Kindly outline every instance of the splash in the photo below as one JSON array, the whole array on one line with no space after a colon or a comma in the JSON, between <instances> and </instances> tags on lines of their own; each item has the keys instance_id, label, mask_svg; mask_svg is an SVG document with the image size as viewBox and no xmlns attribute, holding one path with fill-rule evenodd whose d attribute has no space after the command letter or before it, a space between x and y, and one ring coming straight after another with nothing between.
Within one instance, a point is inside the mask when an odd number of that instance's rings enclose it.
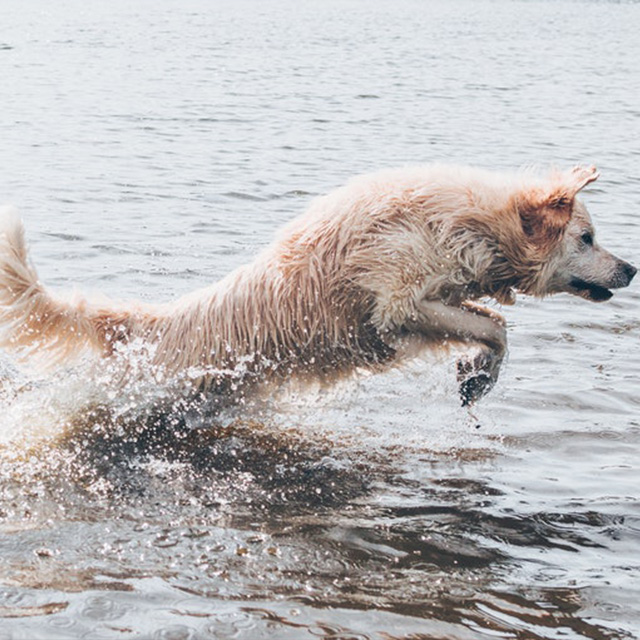
<instances>
[{"instance_id":1,"label":"splash","mask_svg":"<svg viewBox=\"0 0 640 640\"><path fill-rule=\"evenodd\" d=\"M450 371L450 355L424 354L400 366L376 373L363 370L331 382L296 378L256 385L251 373L256 357L248 356L233 368L195 367L171 375L154 362L156 345L138 339L120 346L111 358L98 361L88 359L46 378L36 377L32 372L19 370L5 362L0 370L0 408L4 416L0 434L0 447L22 447L26 450L38 443L56 441L101 420L103 429L112 429L121 434L125 426L135 431L151 417L162 415L166 428L200 429L216 425L228 426L238 421L257 421L278 431L287 430L294 424L298 429L345 443L361 440L384 447L401 439L404 446L452 448L452 428L460 437L455 446L467 446L471 414L458 406L456 383ZM203 379L225 381L208 394L194 392L194 383Z\"/></svg>"}]
</instances>

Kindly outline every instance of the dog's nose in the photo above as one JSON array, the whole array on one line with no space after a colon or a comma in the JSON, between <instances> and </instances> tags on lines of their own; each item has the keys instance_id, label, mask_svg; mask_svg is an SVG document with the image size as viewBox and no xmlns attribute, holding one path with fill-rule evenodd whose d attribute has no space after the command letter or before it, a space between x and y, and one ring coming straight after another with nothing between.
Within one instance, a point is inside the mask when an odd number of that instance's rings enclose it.
<instances>
[{"instance_id":1,"label":"dog's nose","mask_svg":"<svg viewBox=\"0 0 640 640\"><path fill-rule=\"evenodd\" d=\"M633 265L617 258L617 262L613 278L610 280L608 287L615 288L625 287L629 285L637 272L637 270Z\"/></svg>"},{"instance_id":2,"label":"dog's nose","mask_svg":"<svg viewBox=\"0 0 640 640\"><path fill-rule=\"evenodd\" d=\"M636 268L632 265L628 263L625 263L624 268L624 272L628 280L628 283L630 283L632 279L633 279L637 272L637 268Z\"/></svg>"}]
</instances>

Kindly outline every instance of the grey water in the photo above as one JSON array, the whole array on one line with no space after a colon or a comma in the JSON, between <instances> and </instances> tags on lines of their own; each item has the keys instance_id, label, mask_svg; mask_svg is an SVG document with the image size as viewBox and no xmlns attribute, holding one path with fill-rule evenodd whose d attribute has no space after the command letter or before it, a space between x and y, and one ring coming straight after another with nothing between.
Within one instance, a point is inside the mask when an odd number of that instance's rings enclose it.
<instances>
[{"instance_id":1,"label":"grey water","mask_svg":"<svg viewBox=\"0 0 640 640\"><path fill-rule=\"evenodd\" d=\"M636 283L599 305L565 295L538 301L524 298L502 311L508 319L510 350L499 384L470 414L456 400L453 354L429 355L389 373L343 381L332 388L283 389L272 397L196 425L179 412L152 420L154 389L118 391L73 369L42 379L2 356L0 385L0 640L282 638L608 639L640 637L640 289ZM214 0L111 2L4 0L0 4L0 200L20 207L40 279L51 288L99 291L111 297L166 301L211 282L253 257L283 223L304 210L312 199L358 174L390 166L446 161L500 169L597 163L602 177L584 192L603 246L638 265L640 241L640 4L602 1L328 0L321 2Z\"/></svg>"}]
</instances>

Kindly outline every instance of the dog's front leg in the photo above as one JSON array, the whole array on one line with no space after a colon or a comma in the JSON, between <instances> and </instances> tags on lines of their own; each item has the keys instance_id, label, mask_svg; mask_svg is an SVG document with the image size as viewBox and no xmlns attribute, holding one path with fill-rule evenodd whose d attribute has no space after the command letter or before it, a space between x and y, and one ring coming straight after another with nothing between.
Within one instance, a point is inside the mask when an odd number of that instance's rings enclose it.
<instances>
[{"instance_id":1,"label":"dog's front leg","mask_svg":"<svg viewBox=\"0 0 640 640\"><path fill-rule=\"evenodd\" d=\"M473 358L461 358L457 363L457 373L460 395L463 405L471 405L491 389L498 378L500 366L506 352L507 340L504 318L496 312L471 302L464 303L461 307L448 306L439 301L421 300L416 306L415 313L408 323L408 328L430 338L437 338L460 342L480 344L481 352Z\"/></svg>"}]
</instances>

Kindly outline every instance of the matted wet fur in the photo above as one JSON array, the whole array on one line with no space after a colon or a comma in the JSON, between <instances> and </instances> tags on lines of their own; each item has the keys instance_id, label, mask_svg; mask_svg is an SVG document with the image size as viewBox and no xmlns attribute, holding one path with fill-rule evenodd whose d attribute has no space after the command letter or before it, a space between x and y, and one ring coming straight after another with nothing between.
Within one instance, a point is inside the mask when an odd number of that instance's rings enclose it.
<instances>
[{"instance_id":1,"label":"matted wet fur","mask_svg":"<svg viewBox=\"0 0 640 640\"><path fill-rule=\"evenodd\" d=\"M404 356L404 338L415 336L430 344L467 343L480 346L480 355L457 363L462 402L473 402L494 384L506 349L505 319L474 301L490 297L503 304L513 304L516 291L538 297L565 291L596 302L610 298L612 288L628 286L637 269L597 246L589 213L575 195L598 176L595 167L578 167L567 171L498 173L460 166L432 165L386 171L358 178L313 203L307 211L284 228L275 241L253 261L214 284L171 303L154 305L85 297L65 298L52 295L39 281L27 255L22 224L13 210L4 209L0 230L0 345L47 366L64 364L90 348L108 358L123 345L141 341L149 345L149 362L157 379L185 376L195 389L229 392L238 385L295 374L330 377L357 367L379 368Z\"/></svg>"}]
</instances>

